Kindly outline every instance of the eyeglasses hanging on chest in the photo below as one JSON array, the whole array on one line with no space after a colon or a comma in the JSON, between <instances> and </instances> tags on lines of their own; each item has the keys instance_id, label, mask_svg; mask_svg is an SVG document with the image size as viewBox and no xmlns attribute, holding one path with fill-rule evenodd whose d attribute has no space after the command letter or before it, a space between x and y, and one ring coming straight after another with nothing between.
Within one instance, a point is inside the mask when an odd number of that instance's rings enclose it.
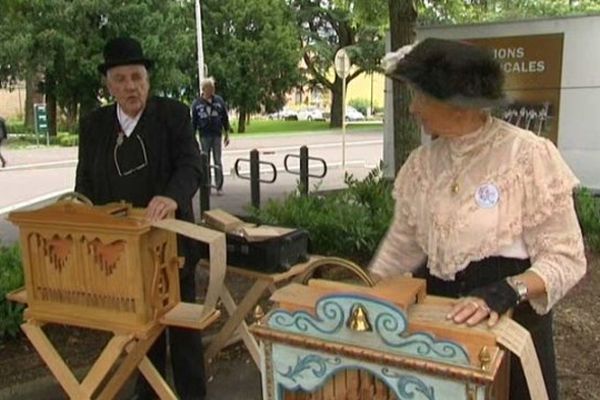
<instances>
[{"instance_id":1,"label":"eyeglasses hanging on chest","mask_svg":"<svg viewBox=\"0 0 600 400\"><path fill-rule=\"evenodd\" d=\"M117 172L120 177L128 176L144 168L148 165L148 160L146 148L143 139L138 134L134 134L136 142L139 144L139 150L133 154L136 158L140 158L138 162L134 163L135 166L123 169L122 164L125 157L132 156L131 154L126 154L125 150L130 150L134 148L128 145L128 149L124 149L125 140L134 140L134 137L126 138L122 131L118 133L114 149L114 161Z\"/></svg>"}]
</instances>

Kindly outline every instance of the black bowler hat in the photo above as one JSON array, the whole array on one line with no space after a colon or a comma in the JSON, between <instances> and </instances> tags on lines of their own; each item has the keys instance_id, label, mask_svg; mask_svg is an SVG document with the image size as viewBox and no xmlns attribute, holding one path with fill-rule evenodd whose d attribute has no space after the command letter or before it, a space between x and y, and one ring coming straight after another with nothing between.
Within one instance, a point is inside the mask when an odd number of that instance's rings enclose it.
<instances>
[{"instance_id":1,"label":"black bowler hat","mask_svg":"<svg viewBox=\"0 0 600 400\"><path fill-rule=\"evenodd\" d=\"M118 37L107 42L103 51L104 59L104 63L98 65L98 70L101 74L106 75L107 70L113 67L125 65L144 65L148 70L153 66L153 61L145 57L140 43L135 39L127 37Z\"/></svg>"},{"instance_id":2,"label":"black bowler hat","mask_svg":"<svg viewBox=\"0 0 600 400\"><path fill-rule=\"evenodd\" d=\"M503 89L504 81L504 73L499 63L488 49L464 42L432 38L428 38L411 47L404 47L393 53L389 53L384 60L386 64L386 75L390 78L406 82L428 95L442 101L463 107L478 108L489 108L504 105L508 102Z\"/></svg>"}]
</instances>

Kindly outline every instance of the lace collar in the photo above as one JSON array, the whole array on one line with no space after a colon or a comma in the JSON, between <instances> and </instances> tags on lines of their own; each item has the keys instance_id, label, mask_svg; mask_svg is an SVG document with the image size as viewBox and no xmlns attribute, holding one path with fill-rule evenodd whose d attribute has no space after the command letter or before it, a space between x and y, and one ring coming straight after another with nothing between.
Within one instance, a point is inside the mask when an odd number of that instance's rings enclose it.
<instances>
[{"instance_id":1,"label":"lace collar","mask_svg":"<svg viewBox=\"0 0 600 400\"><path fill-rule=\"evenodd\" d=\"M483 147L487 145L490 141L494 139L496 128L495 119L490 116L489 115L483 126L475 131L458 137L448 138L444 138L445 141L449 149L451 158L455 159L460 158L478 151Z\"/></svg>"}]
</instances>

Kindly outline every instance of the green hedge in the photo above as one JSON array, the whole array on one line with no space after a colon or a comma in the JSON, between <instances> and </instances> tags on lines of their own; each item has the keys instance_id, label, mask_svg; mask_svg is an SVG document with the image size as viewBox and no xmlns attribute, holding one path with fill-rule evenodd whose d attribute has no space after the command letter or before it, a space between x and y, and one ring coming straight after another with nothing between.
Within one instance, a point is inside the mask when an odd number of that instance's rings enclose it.
<instances>
[{"instance_id":1,"label":"green hedge","mask_svg":"<svg viewBox=\"0 0 600 400\"><path fill-rule=\"evenodd\" d=\"M311 243L311 251L316 254L340 256L364 265L368 263L388 228L393 212L393 200L391 196L391 182L383 178L381 168L376 168L362 181L356 179L351 175L345 175L346 190L325 195L302 196L297 193L290 194L282 201L270 201L260 210L252 209L252 217L265 224L271 224L305 229L309 232Z\"/></svg>"},{"instance_id":2,"label":"green hedge","mask_svg":"<svg viewBox=\"0 0 600 400\"><path fill-rule=\"evenodd\" d=\"M21 261L20 252L17 244L12 246L0 246L0 342L16 336L20 330L20 325L22 322L23 305L13 303L6 300L6 294L24 285L23 271Z\"/></svg>"},{"instance_id":3,"label":"green hedge","mask_svg":"<svg viewBox=\"0 0 600 400\"><path fill-rule=\"evenodd\" d=\"M25 147L38 144L42 145L46 145L46 136L41 136L37 137L33 134L22 134L17 136L9 134L8 145L13 148ZM57 135L49 138L50 145L57 145L63 147L70 147L78 145L78 135L65 132L59 132Z\"/></svg>"},{"instance_id":4,"label":"green hedge","mask_svg":"<svg viewBox=\"0 0 600 400\"><path fill-rule=\"evenodd\" d=\"M600 252L600 198L593 195L590 190L584 188L576 192L575 198L578 217L583 234L587 244L592 251Z\"/></svg>"}]
</instances>

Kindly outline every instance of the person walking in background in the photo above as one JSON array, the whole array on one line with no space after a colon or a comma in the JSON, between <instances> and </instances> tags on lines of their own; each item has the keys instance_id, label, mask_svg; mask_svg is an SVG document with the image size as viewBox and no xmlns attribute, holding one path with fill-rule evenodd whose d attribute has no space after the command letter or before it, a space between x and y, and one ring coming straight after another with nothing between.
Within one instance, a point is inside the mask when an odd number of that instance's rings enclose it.
<instances>
[{"instance_id":1,"label":"person walking in background","mask_svg":"<svg viewBox=\"0 0 600 400\"><path fill-rule=\"evenodd\" d=\"M7 140L8 134L8 132L5 121L1 116L0 118L0 157L1 167L4 168L7 164L6 160L3 155L2 157L1 151L1 147L4 141Z\"/></svg>"},{"instance_id":2,"label":"person walking in background","mask_svg":"<svg viewBox=\"0 0 600 400\"><path fill-rule=\"evenodd\" d=\"M134 39L122 37L108 41L104 49L104 63L97 66L117 104L101 107L82 119L80 126L80 141L75 190L86 196L96 205L124 200L136 207L146 207L146 217L151 220L164 219L173 211L177 219L194 222L191 200L197 189L200 175L200 152L192 130L188 106L174 100L149 95L150 88L148 71L154 63L145 57L140 43ZM168 332L175 387L180 400L204 399L206 391L201 334L197 331L171 327ZM181 301L194 303L196 299L195 288L195 268L200 256L200 249L196 242L187 238L178 238L178 252L185 256L184 267L179 271ZM167 354L166 333L162 333L149 351L149 357L158 371L165 377ZM136 399L155 399L155 394L144 378L140 376L136 389Z\"/></svg>"},{"instance_id":3,"label":"person walking in background","mask_svg":"<svg viewBox=\"0 0 600 400\"><path fill-rule=\"evenodd\" d=\"M201 95L193 103L191 107L192 119L192 123L194 131L199 133L201 147L202 151L208 155L209 161L212 153L213 160L216 167L215 176L215 183L217 190L217 195L221 195L223 186L222 147L222 142L226 147L229 143L229 134L232 130L229 121L227 106L222 98L215 94L215 83L214 78L210 77L205 79L201 82Z\"/></svg>"}]
</instances>

